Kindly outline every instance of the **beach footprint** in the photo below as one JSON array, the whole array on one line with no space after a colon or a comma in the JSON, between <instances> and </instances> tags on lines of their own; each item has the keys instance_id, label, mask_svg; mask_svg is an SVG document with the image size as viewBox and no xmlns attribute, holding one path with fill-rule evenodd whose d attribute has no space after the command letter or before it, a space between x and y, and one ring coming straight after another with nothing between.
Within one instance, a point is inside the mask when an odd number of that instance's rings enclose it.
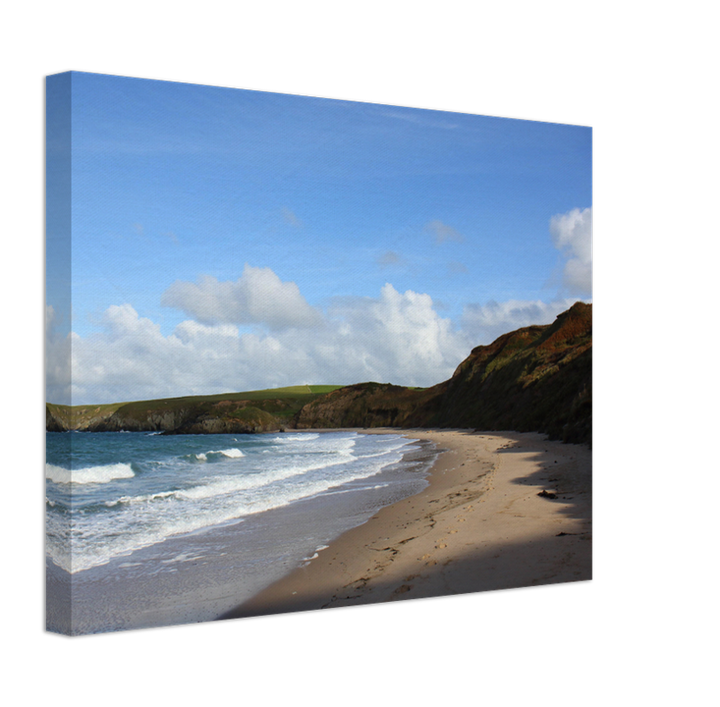
<instances>
[{"instance_id":1,"label":"beach footprint","mask_svg":"<svg viewBox=\"0 0 720 707\"><path fill-rule=\"evenodd\" d=\"M432 566L437 564L437 563L433 558L432 560L432 556L429 552L418 558L418 559L423 562L427 566Z\"/></svg>"}]
</instances>

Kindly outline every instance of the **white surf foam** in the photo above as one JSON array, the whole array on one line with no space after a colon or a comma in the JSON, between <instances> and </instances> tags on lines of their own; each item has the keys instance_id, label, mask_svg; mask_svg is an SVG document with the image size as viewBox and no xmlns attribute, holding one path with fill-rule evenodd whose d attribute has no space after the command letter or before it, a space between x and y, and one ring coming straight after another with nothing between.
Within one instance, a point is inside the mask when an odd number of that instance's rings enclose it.
<instances>
[{"instance_id":1,"label":"white surf foam","mask_svg":"<svg viewBox=\"0 0 720 707\"><path fill-rule=\"evenodd\" d=\"M122 463L103 465L78 469L68 469L50 464L46 464L46 479L56 483L70 483L79 484L106 483L116 479L131 478L135 476L130 464Z\"/></svg>"}]
</instances>

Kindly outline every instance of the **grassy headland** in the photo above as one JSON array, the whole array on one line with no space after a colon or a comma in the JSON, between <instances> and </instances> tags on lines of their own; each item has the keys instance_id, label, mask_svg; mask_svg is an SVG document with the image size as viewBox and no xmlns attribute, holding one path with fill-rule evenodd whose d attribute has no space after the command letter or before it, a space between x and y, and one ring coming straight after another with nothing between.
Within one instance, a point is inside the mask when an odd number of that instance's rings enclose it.
<instances>
[{"instance_id":1,"label":"grassy headland","mask_svg":"<svg viewBox=\"0 0 720 707\"><path fill-rule=\"evenodd\" d=\"M51 431L77 430L82 431L162 431L174 433L255 432L281 429L290 424L297 413L307 402L340 387L331 385L304 385L264 390L117 403L102 405L67 406L48 403L46 407L47 429Z\"/></svg>"},{"instance_id":2,"label":"grassy headland","mask_svg":"<svg viewBox=\"0 0 720 707\"><path fill-rule=\"evenodd\" d=\"M159 430L172 434L241 433L315 428L378 427L470 428L543 432L553 439L591 444L592 432L592 306L578 302L549 325L525 327L498 337L491 345L476 347L449 380L427 389L413 388L371 382L347 386L296 386L278 389L88 406L46 405L47 430L117 431L122 430Z\"/></svg>"}]
</instances>

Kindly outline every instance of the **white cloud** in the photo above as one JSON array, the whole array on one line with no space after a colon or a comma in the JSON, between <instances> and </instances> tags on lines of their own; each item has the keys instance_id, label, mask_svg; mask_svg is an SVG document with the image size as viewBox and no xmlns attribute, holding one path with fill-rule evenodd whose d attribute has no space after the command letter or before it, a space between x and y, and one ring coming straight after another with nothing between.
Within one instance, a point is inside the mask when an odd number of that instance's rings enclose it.
<instances>
[{"instance_id":1,"label":"white cloud","mask_svg":"<svg viewBox=\"0 0 720 707\"><path fill-rule=\"evenodd\" d=\"M378 299L359 299L336 303L329 313L350 348L356 350L367 374L364 378L411 385L431 385L439 382L449 375L468 352L468 342L461 333L454 331L451 321L438 316L430 295L406 291L403 295L395 290L391 284L385 284Z\"/></svg>"},{"instance_id":2,"label":"white cloud","mask_svg":"<svg viewBox=\"0 0 720 707\"><path fill-rule=\"evenodd\" d=\"M577 208L566 213L553 216L550 221L550 231L555 247L562 251L568 259L563 272L563 283L572 294L590 294L592 287L592 208L581 210Z\"/></svg>"},{"instance_id":3,"label":"white cloud","mask_svg":"<svg viewBox=\"0 0 720 707\"><path fill-rule=\"evenodd\" d=\"M159 335L159 327L150 320L146 318L140 318L132 306L128 304L121 305L113 305L108 308L102 316L101 323L112 337L120 337L137 336L142 339L148 335L153 336Z\"/></svg>"},{"instance_id":4,"label":"white cloud","mask_svg":"<svg viewBox=\"0 0 720 707\"><path fill-rule=\"evenodd\" d=\"M223 323L240 324L257 323L264 324L273 329L307 327L317 325L321 318L320 313L309 305L294 282L282 282L270 268L255 268L245 264L242 276L235 282L221 282L210 276L204 276L196 283L177 281L166 290L161 301L163 305L179 309L201 323L211 325Z\"/></svg>"},{"instance_id":5,"label":"white cloud","mask_svg":"<svg viewBox=\"0 0 720 707\"><path fill-rule=\"evenodd\" d=\"M110 307L103 317L103 331L84 338L73 337L73 404L96 403L257 389L307 383L348 384L372 380L399 384L429 386L448 378L473 344L461 333L454 330L450 321L439 316L429 295L408 291L402 294L387 283L377 298L348 298L334 301L323 318L313 328L288 328L259 333L241 333L236 326L227 323L211 325L192 320L182 321L169 336L164 337L155 323L139 316L129 304Z\"/></svg>"},{"instance_id":6,"label":"white cloud","mask_svg":"<svg viewBox=\"0 0 720 707\"><path fill-rule=\"evenodd\" d=\"M72 346L72 390L73 404L103 402L114 402L155 397L155 392L177 389L178 381L183 381L182 366L192 363L182 356L183 346L179 338L174 336L164 337L158 325L149 319L140 317L131 305L125 304L119 306L113 305L107 309L102 318L103 332L84 338L74 334ZM187 367L188 377L192 378L192 367ZM133 391L131 396L126 395L128 390Z\"/></svg>"},{"instance_id":7,"label":"white cloud","mask_svg":"<svg viewBox=\"0 0 720 707\"><path fill-rule=\"evenodd\" d=\"M196 345L201 344L212 348L216 345L218 341L230 338L237 338L239 335L238 328L233 325L218 325L212 326L201 324L192 320L186 320L178 325L175 329L174 334L186 345L192 343Z\"/></svg>"},{"instance_id":8,"label":"white cloud","mask_svg":"<svg viewBox=\"0 0 720 707\"><path fill-rule=\"evenodd\" d=\"M438 313L439 306L429 295L412 291L398 292L390 283L384 286L377 297L334 298L324 314L310 308L293 283L282 283L271 270L246 267L240 281L222 283L210 277L194 283L177 283L166 292L166 299L195 317L179 323L171 334L165 336L156 322L140 316L130 304L109 306L101 318L102 331L83 338L75 334L65 339L48 337L48 346L72 355L72 404L113 402L260 389L309 383L349 384L372 380L407 385L430 386L447 379L475 345L492 342L497 336L522 326L552 322L556 315L573 304L574 300L560 300L551 303L516 301L467 305L460 330ZM48 389L67 396L69 377L67 368L49 372ZM250 332L241 330L236 324L248 321L267 324ZM305 326L293 326L290 317L294 311L306 316ZM266 300L255 300L266 291ZM49 394L50 401L62 402ZM52 307L47 318L52 323Z\"/></svg>"}]
</instances>

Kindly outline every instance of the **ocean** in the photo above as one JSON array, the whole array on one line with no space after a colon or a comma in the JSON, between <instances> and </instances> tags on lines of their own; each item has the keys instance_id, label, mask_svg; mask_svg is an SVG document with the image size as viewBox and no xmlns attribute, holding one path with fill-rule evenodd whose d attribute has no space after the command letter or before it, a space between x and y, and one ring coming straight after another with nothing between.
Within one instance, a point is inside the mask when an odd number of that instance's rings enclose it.
<instances>
[{"instance_id":1,"label":"ocean","mask_svg":"<svg viewBox=\"0 0 720 707\"><path fill-rule=\"evenodd\" d=\"M306 432L248 435L165 435L143 432L93 433L46 433L46 622L48 630L75 635L214 620L287 573L318 556L336 536L368 520L381 508L422 490L435 455L430 445L392 433L379 435L351 431Z\"/></svg>"}]
</instances>

